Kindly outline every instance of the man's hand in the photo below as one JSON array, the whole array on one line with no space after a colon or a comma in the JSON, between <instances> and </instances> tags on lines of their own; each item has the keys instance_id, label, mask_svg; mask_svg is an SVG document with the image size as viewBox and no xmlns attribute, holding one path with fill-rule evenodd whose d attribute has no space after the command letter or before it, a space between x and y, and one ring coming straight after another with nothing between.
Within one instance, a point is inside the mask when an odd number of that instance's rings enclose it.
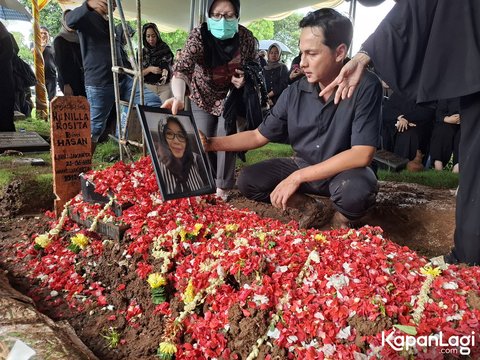
<instances>
[{"instance_id":1,"label":"man's hand","mask_svg":"<svg viewBox=\"0 0 480 360\"><path fill-rule=\"evenodd\" d=\"M319 95L322 96L331 92L338 86L335 96L334 103L337 104L341 99L350 98L358 84L364 71L370 60L369 56L363 53L357 53L351 60L344 65L339 74L334 80L333 82L328 85L321 91Z\"/></svg>"},{"instance_id":2,"label":"man's hand","mask_svg":"<svg viewBox=\"0 0 480 360\"><path fill-rule=\"evenodd\" d=\"M235 69L235 74L232 76L231 83L238 89L244 86L245 82L244 73L244 71L237 69Z\"/></svg>"},{"instance_id":3,"label":"man's hand","mask_svg":"<svg viewBox=\"0 0 480 360\"><path fill-rule=\"evenodd\" d=\"M199 130L198 132L199 134L200 140L202 144L204 151L206 152L210 151L209 143L209 139L205 136L203 132Z\"/></svg>"},{"instance_id":4,"label":"man's hand","mask_svg":"<svg viewBox=\"0 0 480 360\"><path fill-rule=\"evenodd\" d=\"M91 9L103 16L108 14L108 1L106 0L87 0L87 6Z\"/></svg>"},{"instance_id":5,"label":"man's hand","mask_svg":"<svg viewBox=\"0 0 480 360\"><path fill-rule=\"evenodd\" d=\"M278 184L270 195L270 199L273 206L281 209L286 210L288 201L291 196L297 191L301 183L298 178L298 176L294 173L293 173Z\"/></svg>"},{"instance_id":6,"label":"man's hand","mask_svg":"<svg viewBox=\"0 0 480 360\"><path fill-rule=\"evenodd\" d=\"M176 115L179 111L183 110L185 105L183 100L181 100L175 97L173 97L168 99L162 104L161 108L171 109L172 115Z\"/></svg>"}]
</instances>

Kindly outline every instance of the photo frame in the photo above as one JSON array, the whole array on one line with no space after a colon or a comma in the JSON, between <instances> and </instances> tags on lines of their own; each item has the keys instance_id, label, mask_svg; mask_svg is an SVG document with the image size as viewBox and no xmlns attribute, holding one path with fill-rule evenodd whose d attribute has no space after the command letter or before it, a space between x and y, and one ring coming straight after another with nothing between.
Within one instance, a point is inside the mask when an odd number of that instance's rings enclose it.
<instances>
[{"instance_id":1,"label":"photo frame","mask_svg":"<svg viewBox=\"0 0 480 360\"><path fill-rule=\"evenodd\" d=\"M151 156L157 180L162 197L164 201L181 198L215 193L216 189L210 164L204 150L191 112L183 111L174 116L168 109L156 108L140 105L136 105L137 111L145 136L147 147Z\"/></svg>"}]
</instances>

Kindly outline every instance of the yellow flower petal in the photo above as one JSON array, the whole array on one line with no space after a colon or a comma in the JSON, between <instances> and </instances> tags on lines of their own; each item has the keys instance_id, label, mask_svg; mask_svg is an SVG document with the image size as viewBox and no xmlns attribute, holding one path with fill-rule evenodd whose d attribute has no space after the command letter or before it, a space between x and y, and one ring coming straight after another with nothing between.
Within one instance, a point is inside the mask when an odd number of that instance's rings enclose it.
<instances>
[{"instance_id":1,"label":"yellow flower petal","mask_svg":"<svg viewBox=\"0 0 480 360\"><path fill-rule=\"evenodd\" d=\"M70 239L71 243L74 245L78 246L82 250L86 248L89 243L89 238L85 235L82 233L78 233Z\"/></svg>"},{"instance_id":2,"label":"yellow flower petal","mask_svg":"<svg viewBox=\"0 0 480 360\"><path fill-rule=\"evenodd\" d=\"M44 248L50 244L52 240L51 239L48 235L49 234L44 234L37 236L35 239L35 243L39 246L43 248Z\"/></svg>"},{"instance_id":3,"label":"yellow flower petal","mask_svg":"<svg viewBox=\"0 0 480 360\"><path fill-rule=\"evenodd\" d=\"M147 281L149 283L150 287L154 289L167 284L167 280L159 273L152 273L150 274L149 275Z\"/></svg>"},{"instance_id":4,"label":"yellow flower petal","mask_svg":"<svg viewBox=\"0 0 480 360\"><path fill-rule=\"evenodd\" d=\"M423 275L428 276L436 277L440 275L441 273L441 269L437 267L438 268L432 268L432 266L428 265L419 270Z\"/></svg>"},{"instance_id":5,"label":"yellow flower petal","mask_svg":"<svg viewBox=\"0 0 480 360\"><path fill-rule=\"evenodd\" d=\"M177 351L176 345L170 342L162 342L161 344L160 342L159 349L160 353L166 355L172 355L176 353Z\"/></svg>"},{"instance_id":6,"label":"yellow flower petal","mask_svg":"<svg viewBox=\"0 0 480 360\"><path fill-rule=\"evenodd\" d=\"M316 234L314 238L317 242L318 241L322 243L327 242L327 239L325 235L321 234Z\"/></svg>"},{"instance_id":7,"label":"yellow flower petal","mask_svg":"<svg viewBox=\"0 0 480 360\"><path fill-rule=\"evenodd\" d=\"M184 303L186 304L190 303L194 300L195 296L195 294L193 284L191 280L190 280L184 293Z\"/></svg>"}]
</instances>

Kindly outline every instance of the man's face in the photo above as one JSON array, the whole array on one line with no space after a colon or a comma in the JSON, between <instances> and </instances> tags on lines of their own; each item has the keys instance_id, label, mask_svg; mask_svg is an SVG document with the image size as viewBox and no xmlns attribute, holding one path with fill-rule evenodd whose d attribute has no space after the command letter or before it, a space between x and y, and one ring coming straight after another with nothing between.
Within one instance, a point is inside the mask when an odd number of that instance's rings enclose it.
<instances>
[{"instance_id":1,"label":"man's face","mask_svg":"<svg viewBox=\"0 0 480 360\"><path fill-rule=\"evenodd\" d=\"M328 85L338 74L341 68L345 54L337 49L345 47L341 45L334 51L324 44L324 35L323 30L319 27L307 27L301 29L300 42L300 49L302 53L300 67L302 68L309 83L319 83L322 85Z\"/></svg>"},{"instance_id":2,"label":"man's face","mask_svg":"<svg viewBox=\"0 0 480 360\"><path fill-rule=\"evenodd\" d=\"M40 29L41 42L41 46L46 46L49 40L49 35L48 31L44 30L45 29Z\"/></svg>"}]
</instances>

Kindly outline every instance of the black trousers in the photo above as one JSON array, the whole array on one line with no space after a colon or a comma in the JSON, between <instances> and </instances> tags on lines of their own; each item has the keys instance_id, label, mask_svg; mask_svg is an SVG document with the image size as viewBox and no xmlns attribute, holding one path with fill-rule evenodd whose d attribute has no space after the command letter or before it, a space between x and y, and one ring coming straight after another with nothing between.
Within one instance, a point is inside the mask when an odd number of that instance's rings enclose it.
<instances>
[{"instance_id":1,"label":"black trousers","mask_svg":"<svg viewBox=\"0 0 480 360\"><path fill-rule=\"evenodd\" d=\"M447 165L453 152L453 163L454 165L458 163L459 142L460 136L460 126L456 124L442 123L439 122L435 124L432 135L430 149L430 153L432 161L436 161L437 160L442 162L443 166Z\"/></svg>"},{"instance_id":2,"label":"black trousers","mask_svg":"<svg viewBox=\"0 0 480 360\"><path fill-rule=\"evenodd\" d=\"M378 187L377 179L371 168L357 168L342 172L331 178L323 180L307 183L302 183L298 191L301 193L312 194L330 197L335 209L351 220L357 219L363 216L371 206L375 204ZM295 171L309 165L297 158L276 158L257 163L242 169L238 178L237 183L239 189L245 197L253 200L270 203L270 194L279 183Z\"/></svg>"},{"instance_id":3,"label":"black trousers","mask_svg":"<svg viewBox=\"0 0 480 360\"><path fill-rule=\"evenodd\" d=\"M480 159L480 92L468 96L462 97L460 104L461 130L459 150L459 165L460 169L459 182L459 188L457 196L456 209L456 226L454 238L455 247L453 253L457 259L461 262L473 265L480 265Z\"/></svg>"}]
</instances>

